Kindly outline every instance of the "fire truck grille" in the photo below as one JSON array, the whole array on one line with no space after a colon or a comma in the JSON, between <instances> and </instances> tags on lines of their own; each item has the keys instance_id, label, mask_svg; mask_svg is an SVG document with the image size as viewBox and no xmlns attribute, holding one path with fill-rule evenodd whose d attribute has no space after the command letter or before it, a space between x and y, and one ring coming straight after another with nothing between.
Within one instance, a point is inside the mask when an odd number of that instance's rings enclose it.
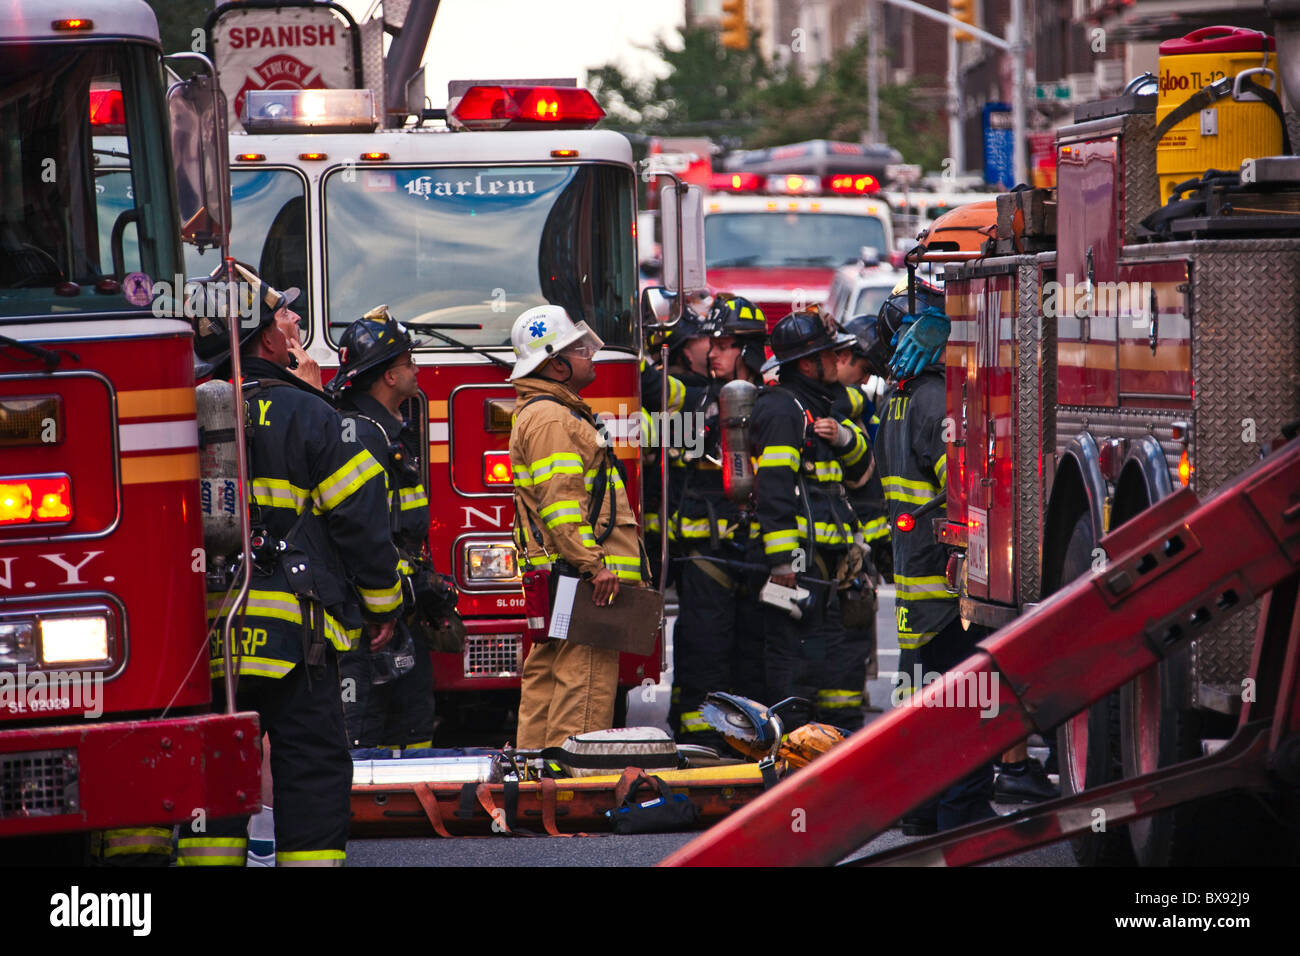
<instances>
[{"instance_id":1,"label":"fire truck grille","mask_svg":"<svg viewBox=\"0 0 1300 956\"><path fill-rule=\"evenodd\" d=\"M0 757L0 819L59 815L78 811L78 763L75 749L58 750L25 752Z\"/></svg>"},{"instance_id":2,"label":"fire truck grille","mask_svg":"<svg viewBox=\"0 0 1300 956\"><path fill-rule=\"evenodd\" d=\"M467 636L464 657L464 674L465 678L520 677L522 658L522 639L520 635L498 634Z\"/></svg>"}]
</instances>

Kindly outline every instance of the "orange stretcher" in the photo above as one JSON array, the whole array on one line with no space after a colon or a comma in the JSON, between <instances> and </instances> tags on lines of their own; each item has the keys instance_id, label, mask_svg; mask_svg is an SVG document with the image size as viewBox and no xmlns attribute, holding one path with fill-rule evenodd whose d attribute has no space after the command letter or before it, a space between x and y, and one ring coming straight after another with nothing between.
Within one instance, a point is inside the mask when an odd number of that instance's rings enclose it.
<instances>
[{"instance_id":1,"label":"orange stretcher","mask_svg":"<svg viewBox=\"0 0 1300 956\"><path fill-rule=\"evenodd\" d=\"M566 837L587 832L609 832L610 824L605 812L618 807L636 778L645 771L631 767L619 774L498 783L427 780L354 784L351 797L351 830L353 837L407 836L486 836L526 832ZM696 828L704 829L764 793L763 773L757 763L737 764L653 772L677 794L683 794L699 808Z\"/></svg>"}]
</instances>

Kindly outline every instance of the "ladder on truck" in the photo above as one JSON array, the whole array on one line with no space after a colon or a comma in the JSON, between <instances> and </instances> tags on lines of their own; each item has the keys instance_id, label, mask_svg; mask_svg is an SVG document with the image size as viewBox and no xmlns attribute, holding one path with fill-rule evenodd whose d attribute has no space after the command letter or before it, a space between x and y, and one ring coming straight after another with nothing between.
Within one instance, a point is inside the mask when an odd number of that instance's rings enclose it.
<instances>
[{"instance_id":1,"label":"ladder on truck","mask_svg":"<svg viewBox=\"0 0 1300 956\"><path fill-rule=\"evenodd\" d=\"M1300 439L1294 438L1201 503L1188 488L1173 494L1100 540L1108 560L1102 569L1072 583L985 640L965 663L921 691L921 706L899 707L665 859L661 865L830 865L845 859L909 811L1034 732L1044 733L1158 663L1218 619L1263 598L1242 711L1234 737L1213 754L852 861L854 865L967 865L987 862L1087 832L1102 811L1107 826L1116 826L1191 800L1238 790L1272 793L1300 787ZM997 683L997 713L983 718L979 707L924 706L926 698L959 699L952 683L972 676ZM925 768L918 773L916 754L923 749Z\"/></svg>"}]
</instances>

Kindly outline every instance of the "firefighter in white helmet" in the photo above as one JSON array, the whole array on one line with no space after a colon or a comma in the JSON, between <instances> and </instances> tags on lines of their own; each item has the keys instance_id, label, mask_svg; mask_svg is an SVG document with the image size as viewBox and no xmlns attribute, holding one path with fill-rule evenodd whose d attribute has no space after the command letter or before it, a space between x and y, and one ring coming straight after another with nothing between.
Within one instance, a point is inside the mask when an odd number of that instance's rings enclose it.
<instances>
[{"instance_id":1,"label":"firefighter in white helmet","mask_svg":"<svg viewBox=\"0 0 1300 956\"><path fill-rule=\"evenodd\" d=\"M593 582L595 603L615 603L621 585L641 585L644 571L634 515L627 496L624 476L602 424L578 393L595 381L594 356L604 343L584 322L574 323L562 307L550 305L528 309L515 320L511 338L517 360L510 378L517 390L517 407L509 445L517 512L516 543L524 557L524 569L550 568L553 600L555 574L579 575ZM561 745L569 735L612 727L618 668L618 652L565 640L535 642L523 666L517 745L525 750Z\"/></svg>"}]
</instances>

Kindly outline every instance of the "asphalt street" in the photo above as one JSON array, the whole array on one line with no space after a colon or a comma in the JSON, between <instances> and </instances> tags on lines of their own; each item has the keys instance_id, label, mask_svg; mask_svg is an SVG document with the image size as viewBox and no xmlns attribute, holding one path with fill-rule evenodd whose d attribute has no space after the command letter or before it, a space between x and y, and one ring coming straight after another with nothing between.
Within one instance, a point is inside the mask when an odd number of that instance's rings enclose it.
<instances>
[{"instance_id":1,"label":"asphalt street","mask_svg":"<svg viewBox=\"0 0 1300 956\"><path fill-rule=\"evenodd\" d=\"M602 834L570 839L489 837L452 839L398 838L352 840L347 848L350 866L533 867L574 866L652 866L689 841L693 833L623 836ZM889 708L899 656L896 638L893 587L881 588L877 619L879 676L867 685L871 705L881 710L868 714L868 720L877 719ZM656 726L668 730L666 718L671 688L671 647L674 616L666 622L670 666L657 687L633 690L629 699L629 726ZM1061 843L999 861L992 866L1075 866L1075 861L1067 844ZM851 856L850 860L914 841L895 829L883 833ZM1011 813L1017 808L994 804L999 813ZM1042 759L1047 751L1031 747L1031 754ZM861 799L871 799L865 790Z\"/></svg>"}]
</instances>

